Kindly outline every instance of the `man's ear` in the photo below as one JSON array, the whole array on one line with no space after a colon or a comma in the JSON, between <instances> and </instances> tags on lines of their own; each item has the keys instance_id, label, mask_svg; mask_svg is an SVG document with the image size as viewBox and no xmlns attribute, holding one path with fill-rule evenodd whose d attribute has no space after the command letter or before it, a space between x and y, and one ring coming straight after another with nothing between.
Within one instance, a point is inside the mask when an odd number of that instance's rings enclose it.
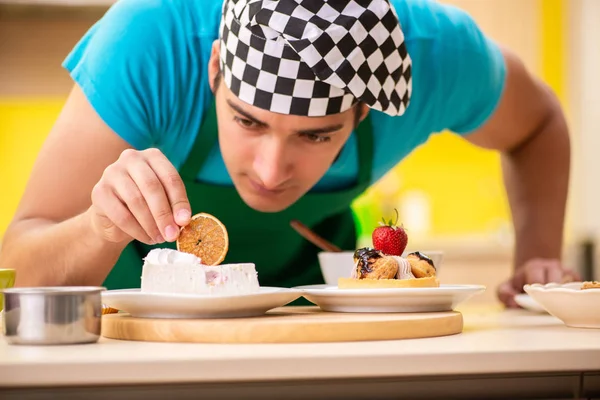
<instances>
[{"instance_id":1,"label":"man's ear","mask_svg":"<svg viewBox=\"0 0 600 400\"><path fill-rule=\"evenodd\" d=\"M364 104L366 103L361 103L360 108L361 106L360 115L360 119L361 123L366 117L367 119L367 115L369 115L369 111L371 110L368 105Z\"/></svg>"},{"instance_id":2,"label":"man's ear","mask_svg":"<svg viewBox=\"0 0 600 400\"><path fill-rule=\"evenodd\" d=\"M216 87L214 87L215 79L220 72L220 44L219 40L214 40L212 47L211 56L208 65L208 72L209 84L214 95Z\"/></svg>"},{"instance_id":3,"label":"man's ear","mask_svg":"<svg viewBox=\"0 0 600 400\"><path fill-rule=\"evenodd\" d=\"M370 110L370 108L365 103L361 102L359 106L360 108L360 120L358 121L362 122L367 116Z\"/></svg>"}]
</instances>

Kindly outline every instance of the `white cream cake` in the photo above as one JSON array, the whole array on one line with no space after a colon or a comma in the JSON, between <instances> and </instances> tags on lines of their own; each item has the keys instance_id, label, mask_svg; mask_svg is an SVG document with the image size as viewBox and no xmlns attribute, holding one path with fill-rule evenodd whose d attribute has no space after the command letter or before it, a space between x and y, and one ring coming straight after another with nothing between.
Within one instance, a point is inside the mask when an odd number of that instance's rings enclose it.
<instances>
[{"instance_id":1,"label":"white cream cake","mask_svg":"<svg viewBox=\"0 0 600 400\"><path fill-rule=\"evenodd\" d=\"M195 255L170 249L152 249L144 260L141 281L141 291L147 293L207 294L222 295L238 295L258 292L259 284L255 265L251 263L231 264L226 264L215 266L206 266Z\"/></svg>"}]
</instances>

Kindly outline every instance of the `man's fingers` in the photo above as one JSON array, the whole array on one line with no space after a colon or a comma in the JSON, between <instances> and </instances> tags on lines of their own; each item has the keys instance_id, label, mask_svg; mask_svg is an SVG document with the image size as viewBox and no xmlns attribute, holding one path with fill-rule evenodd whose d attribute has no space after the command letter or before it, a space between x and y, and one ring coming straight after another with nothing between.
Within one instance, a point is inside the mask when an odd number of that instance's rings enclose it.
<instances>
[{"instance_id":1,"label":"man's fingers","mask_svg":"<svg viewBox=\"0 0 600 400\"><path fill-rule=\"evenodd\" d=\"M163 153L157 150L149 150L146 155L148 163L162 184L171 207L175 222L180 226L188 225L191 217L191 207L189 203L185 186L178 172L169 160L165 157Z\"/></svg>"},{"instance_id":2,"label":"man's fingers","mask_svg":"<svg viewBox=\"0 0 600 400\"><path fill-rule=\"evenodd\" d=\"M560 283L565 275L565 271L562 269L561 265L557 263L556 265L552 265L550 266L546 269L547 273L547 283L551 282Z\"/></svg>"},{"instance_id":3,"label":"man's fingers","mask_svg":"<svg viewBox=\"0 0 600 400\"><path fill-rule=\"evenodd\" d=\"M528 263L525 267L525 284L539 283L543 283L542 284L547 282L547 269L545 265L540 262L535 263Z\"/></svg>"},{"instance_id":4,"label":"man's fingers","mask_svg":"<svg viewBox=\"0 0 600 400\"><path fill-rule=\"evenodd\" d=\"M572 269L564 269L564 274L560 281L560 283L565 283L581 281L582 279L580 274L576 271Z\"/></svg>"},{"instance_id":5,"label":"man's fingers","mask_svg":"<svg viewBox=\"0 0 600 400\"><path fill-rule=\"evenodd\" d=\"M522 293L524 285L528 284L539 283L543 284L551 282L562 283L581 280L579 274L572 270L564 268L562 264L559 260L538 258L529 261L521 267L517 269L512 277L506 282L499 285L497 292L498 298L508 307L519 307L514 298L515 295Z\"/></svg>"},{"instance_id":6,"label":"man's fingers","mask_svg":"<svg viewBox=\"0 0 600 400\"><path fill-rule=\"evenodd\" d=\"M154 219L150 210L144 194L140 189L132 177L125 171L123 171L123 176L114 182L116 195L127 207L130 213L134 216L136 221L144 230L149 237L157 243L163 243L162 235Z\"/></svg>"},{"instance_id":7,"label":"man's fingers","mask_svg":"<svg viewBox=\"0 0 600 400\"><path fill-rule=\"evenodd\" d=\"M526 282L525 268L521 268L516 271L512 277L509 282L512 287L513 288L517 288L521 291Z\"/></svg>"},{"instance_id":8,"label":"man's fingers","mask_svg":"<svg viewBox=\"0 0 600 400\"><path fill-rule=\"evenodd\" d=\"M107 193L99 198L97 206L101 209L108 219L117 228L134 239L147 244L154 244L154 238L150 237L142 227L126 205L119 198L116 193L113 192ZM104 229L108 232L111 228L105 225Z\"/></svg>"},{"instance_id":9,"label":"man's fingers","mask_svg":"<svg viewBox=\"0 0 600 400\"><path fill-rule=\"evenodd\" d=\"M179 235L180 227L187 224L191 218L191 209L184 184L177 171L159 149L149 149L141 152L129 149L122 152L117 162L106 168L101 179L92 191L92 202L102 211L95 226L106 225L103 234L117 239L128 235L133 238L146 243L159 243L176 240ZM112 233L114 224L121 232ZM106 215L107 221L103 221Z\"/></svg>"},{"instance_id":10,"label":"man's fingers","mask_svg":"<svg viewBox=\"0 0 600 400\"><path fill-rule=\"evenodd\" d=\"M153 231L152 233L157 235L167 241L172 241L177 238L179 229L175 225L173 216L171 206L161 182L153 170L144 159L131 164L128 169L129 174L147 204L148 212L143 217L142 222L144 226L149 225Z\"/></svg>"}]
</instances>

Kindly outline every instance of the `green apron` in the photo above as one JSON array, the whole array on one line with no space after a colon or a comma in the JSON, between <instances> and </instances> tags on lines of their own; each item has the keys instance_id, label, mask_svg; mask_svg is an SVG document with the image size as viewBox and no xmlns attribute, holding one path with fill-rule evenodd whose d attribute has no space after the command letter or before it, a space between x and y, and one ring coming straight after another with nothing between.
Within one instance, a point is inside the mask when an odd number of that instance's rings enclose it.
<instances>
[{"instance_id":1,"label":"green apron","mask_svg":"<svg viewBox=\"0 0 600 400\"><path fill-rule=\"evenodd\" d=\"M291 287L301 285L323 283L323 277L320 270L317 255L321 250L300 236L290 225L290 220L297 219L331 242L346 250L354 250L357 242L354 216L350 207L353 200L367 189L370 183L373 153L373 137L370 121L368 117L357 128L359 167L357 182L351 188L327 193L307 193L293 205L278 213L261 213L246 205L234 187L217 185L198 182L196 178L213 147L218 144L218 128L214 101L207 113L189 156L180 169L180 174L185 185L193 213L205 212L213 215L222 221L228 230L229 240L229 251L223 263L235 263L248 262L255 263L261 286ZM175 243L167 243L151 246L135 241L127 246L103 284L109 289L140 288L143 259L153 247L175 248Z\"/></svg>"}]
</instances>

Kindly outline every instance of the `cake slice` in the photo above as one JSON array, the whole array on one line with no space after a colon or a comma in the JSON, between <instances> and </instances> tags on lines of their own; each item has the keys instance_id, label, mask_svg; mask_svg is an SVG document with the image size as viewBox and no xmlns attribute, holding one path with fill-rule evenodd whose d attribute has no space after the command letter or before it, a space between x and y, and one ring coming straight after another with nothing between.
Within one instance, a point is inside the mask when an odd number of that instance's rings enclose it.
<instances>
[{"instance_id":1,"label":"cake slice","mask_svg":"<svg viewBox=\"0 0 600 400\"><path fill-rule=\"evenodd\" d=\"M241 263L239 264L225 264L217 266L206 267L207 283L211 294L228 295L236 295L248 293L256 293L260 288L254 263Z\"/></svg>"},{"instance_id":2,"label":"cake slice","mask_svg":"<svg viewBox=\"0 0 600 400\"><path fill-rule=\"evenodd\" d=\"M259 284L255 265L250 263L238 264L225 264L217 266L205 266L196 255L169 249L152 249L144 260L141 281L141 292L150 293L192 294L209 295L237 295L259 292Z\"/></svg>"}]
</instances>

